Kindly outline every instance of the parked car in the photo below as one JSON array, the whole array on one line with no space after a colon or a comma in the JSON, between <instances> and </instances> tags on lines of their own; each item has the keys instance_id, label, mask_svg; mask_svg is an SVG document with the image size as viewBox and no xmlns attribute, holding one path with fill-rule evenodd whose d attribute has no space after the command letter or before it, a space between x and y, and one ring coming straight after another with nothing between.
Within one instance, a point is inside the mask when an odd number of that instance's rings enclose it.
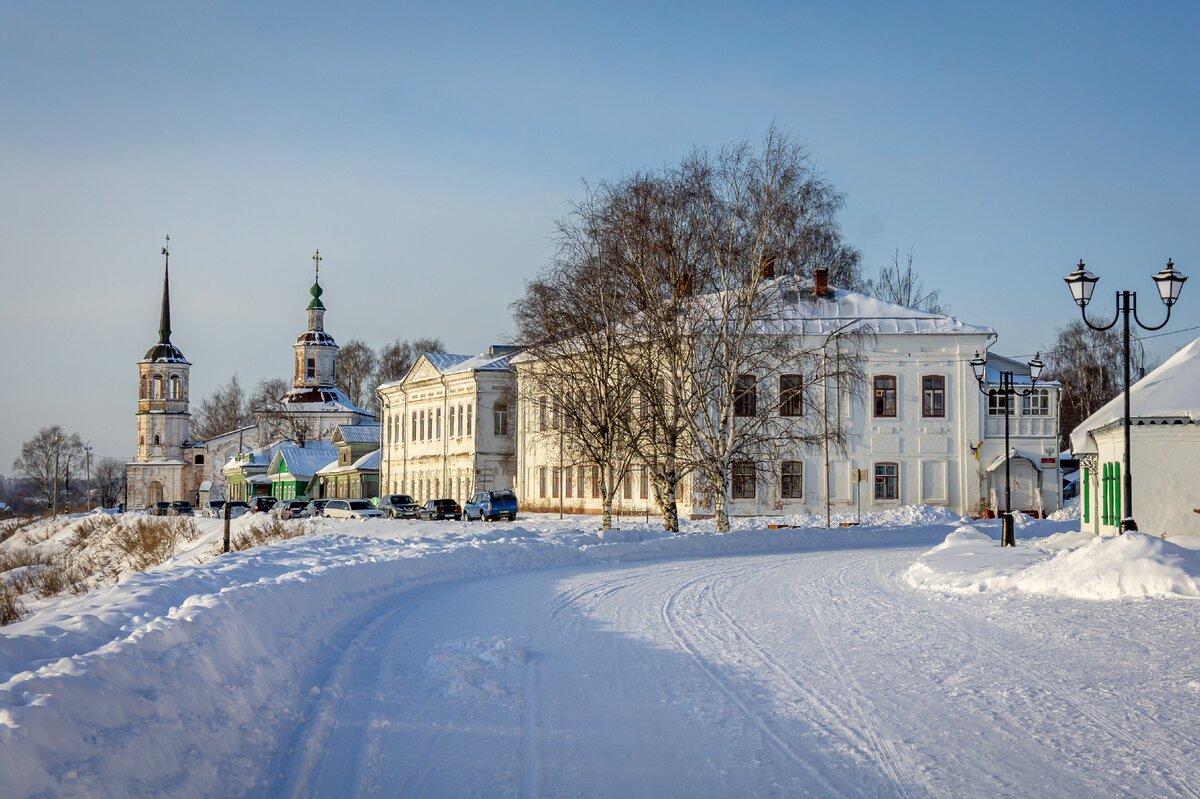
<instances>
[{"instance_id":1,"label":"parked car","mask_svg":"<svg viewBox=\"0 0 1200 799\"><path fill-rule=\"evenodd\" d=\"M173 501L170 505L167 515L176 516L195 516L194 509L190 502L186 501Z\"/></svg>"},{"instance_id":2,"label":"parked car","mask_svg":"<svg viewBox=\"0 0 1200 799\"><path fill-rule=\"evenodd\" d=\"M171 502L161 501L155 503L147 508L146 511L149 515L158 516L167 516L171 507Z\"/></svg>"},{"instance_id":3,"label":"parked car","mask_svg":"<svg viewBox=\"0 0 1200 799\"><path fill-rule=\"evenodd\" d=\"M463 506L463 518L468 521L475 519L494 521L503 517L511 521L516 520L518 508L517 497L512 490L479 491L471 497Z\"/></svg>"},{"instance_id":4,"label":"parked car","mask_svg":"<svg viewBox=\"0 0 1200 799\"><path fill-rule=\"evenodd\" d=\"M353 518L357 519L374 518L382 518L385 514L368 501L360 499L332 499L327 502L323 510L324 518Z\"/></svg>"},{"instance_id":5,"label":"parked car","mask_svg":"<svg viewBox=\"0 0 1200 799\"><path fill-rule=\"evenodd\" d=\"M385 513L389 518L418 518L420 506L411 496L402 494L393 494L381 497L379 503L379 509Z\"/></svg>"},{"instance_id":6,"label":"parked car","mask_svg":"<svg viewBox=\"0 0 1200 799\"><path fill-rule=\"evenodd\" d=\"M287 500L276 504L269 513L275 518L284 520L301 518L302 513L307 504L306 500Z\"/></svg>"},{"instance_id":7,"label":"parked car","mask_svg":"<svg viewBox=\"0 0 1200 799\"><path fill-rule=\"evenodd\" d=\"M223 514L223 508L226 500L217 499L208 501L203 508L201 515L206 518L220 518Z\"/></svg>"},{"instance_id":8,"label":"parked car","mask_svg":"<svg viewBox=\"0 0 1200 799\"><path fill-rule=\"evenodd\" d=\"M260 512L264 513L269 512L278 501L276 497L272 496L257 496L249 499L249 506L252 512Z\"/></svg>"},{"instance_id":9,"label":"parked car","mask_svg":"<svg viewBox=\"0 0 1200 799\"><path fill-rule=\"evenodd\" d=\"M242 515L252 512L250 506L246 501L235 500L229 502L230 514L230 518L236 518Z\"/></svg>"},{"instance_id":10,"label":"parked car","mask_svg":"<svg viewBox=\"0 0 1200 799\"><path fill-rule=\"evenodd\" d=\"M454 499L435 499L427 501L420 509L418 518L425 520L440 520L452 518L458 521L462 516L462 509Z\"/></svg>"},{"instance_id":11,"label":"parked car","mask_svg":"<svg viewBox=\"0 0 1200 799\"><path fill-rule=\"evenodd\" d=\"M323 499L309 501L300 514L301 518L311 518L323 516L323 510L329 500Z\"/></svg>"}]
</instances>

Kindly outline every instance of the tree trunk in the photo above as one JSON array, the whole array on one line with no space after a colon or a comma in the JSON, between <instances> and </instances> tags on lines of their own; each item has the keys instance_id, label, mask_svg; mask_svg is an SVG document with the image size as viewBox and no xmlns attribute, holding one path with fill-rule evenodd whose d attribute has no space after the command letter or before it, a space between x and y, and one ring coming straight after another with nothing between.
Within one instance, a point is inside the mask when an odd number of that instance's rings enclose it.
<instances>
[{"instance_id":1,"label":"tree trunk","mask_svg":"<svg viewBox=\"0 0 1200 799\"><path fill-rule=\"evenodd\" d=\"M612 529L612 497L607 480L602 480L601 487L602 509L600 530L604 531Z\"/></svg>"}]
</instances>

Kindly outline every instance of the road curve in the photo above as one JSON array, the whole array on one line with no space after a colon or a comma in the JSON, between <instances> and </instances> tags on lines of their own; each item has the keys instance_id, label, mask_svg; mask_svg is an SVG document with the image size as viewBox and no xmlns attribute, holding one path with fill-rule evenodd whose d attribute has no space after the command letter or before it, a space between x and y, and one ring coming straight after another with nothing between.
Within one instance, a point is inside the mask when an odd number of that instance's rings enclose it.
<instances>
[{"instance_id":1,"label":"road curve","mask_svg":"<svg viewBox=\"0 0 1200 799\"><path fill-rule=\"evenodd\" d=\"M1184 602L1091 603L999 597L950 598L914 591L899 576L918 550L898 548L734 557L528 573L417 589L366 611L335 640L314 674L306 710L282 742L260 793L265 796L774 796L978 797L1200 796L1200 677L1193 604Z\"/></svg>"}]
</instances>

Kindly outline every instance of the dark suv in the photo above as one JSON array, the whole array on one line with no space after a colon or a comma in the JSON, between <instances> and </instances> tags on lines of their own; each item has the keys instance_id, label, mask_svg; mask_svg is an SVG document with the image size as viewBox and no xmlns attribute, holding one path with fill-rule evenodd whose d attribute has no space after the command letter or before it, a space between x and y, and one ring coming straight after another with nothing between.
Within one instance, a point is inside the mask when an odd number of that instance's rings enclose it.
<instances>
[{"instance_id":1,"label":"dark suv","mask_svg":"<svg viewBox=\"0 0 1200 799\"><path fill-rule=\"evenodd\" d=\"M272 496L255 496L248 501L252 512L261 512L265 513L270 511L278 501L276 497Z\"/></svg>"},{"instance_id":2,"label":"dark suv","mask_svg":"<svg viewBox=\"0 0 1200 799\"><path fill-rule=\"evenodd\" d=\"M195 516L194 509L190 502L186 501L175 501L171 503L168 511L168 515L175 516Z\"/></svg>"},{"instance_id":3,"label":"dark suv","mask_svg":"<svg viewBox=\"0 0 1200 799\"><path fill-rule=\"evenodd\" d=\"M419 518L420 507L411 496L399 494L381 496L377 507L390 518Z\"/></svg>"},{"instance_id":4,"label":"dark suv","mask_svg":"<svg viewBox=\"0 0 1200 799\"><path fill-rule=\"evenodd\" d=\"M427 501L418 511L418 518L425 520L442 520L452 518L456 520L461 519L462 509L454 499L436 499Z\"/></svg>"},{"instance_id":5,"label":"dark suv","mask_svg":"<svg viewBox=\"0 0 1200 799\"><path fill-rule=\"evenodd\" d=\"M517 517L518 506L516 494L512 490L479 491L471 497L463 506L463 515L466 520L476 519L494 521L504 517L513 522Z\"/></svg>"}]
</instances>

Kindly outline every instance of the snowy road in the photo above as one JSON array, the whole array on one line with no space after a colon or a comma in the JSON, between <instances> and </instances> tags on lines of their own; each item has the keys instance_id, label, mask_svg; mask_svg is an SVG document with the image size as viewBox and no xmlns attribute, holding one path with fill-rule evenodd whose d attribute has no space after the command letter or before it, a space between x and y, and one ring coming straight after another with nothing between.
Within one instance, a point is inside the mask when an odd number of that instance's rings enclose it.
<instances>
[{"instance_id":1,"label":"snowy road","mask_svg":"<svg viewBox=\"0 0 1200 799\"><path fill-rule=\"evenodd\" d=\"M1200 796L1200 648L1193 602L1088 602L1021 598L1015 595L950 598L912 590L899 576L921 549L849 549L531 572L416 589L371 607L333 639L298 690L307 695L299 723L289 726L260 792L265 796L928 796Z\"/></svg>"}]
</instances>

